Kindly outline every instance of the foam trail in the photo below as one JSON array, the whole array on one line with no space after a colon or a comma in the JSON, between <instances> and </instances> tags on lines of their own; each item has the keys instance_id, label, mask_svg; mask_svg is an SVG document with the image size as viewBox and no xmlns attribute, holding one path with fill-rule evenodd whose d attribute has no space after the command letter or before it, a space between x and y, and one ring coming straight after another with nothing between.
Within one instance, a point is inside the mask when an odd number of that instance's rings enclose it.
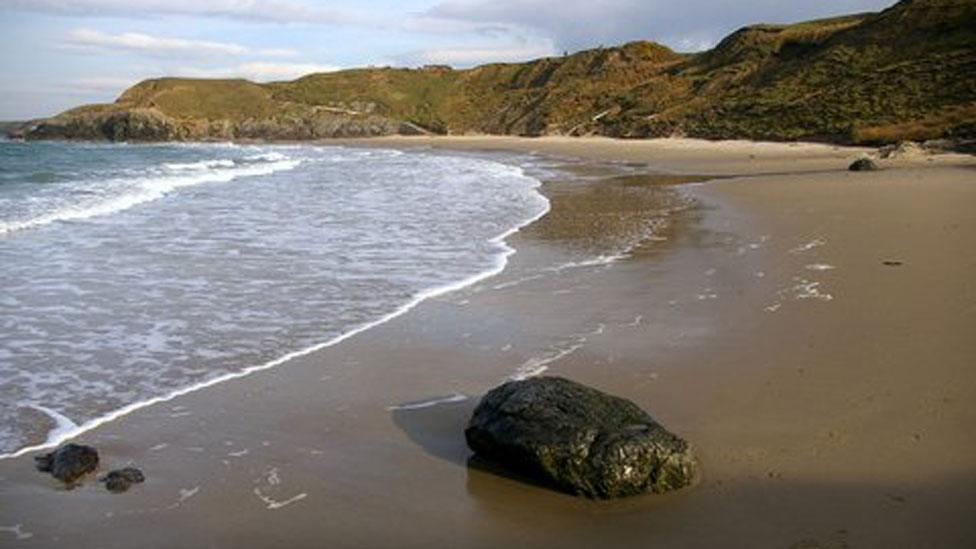
<instances>
[{"instance_id":1,"label":"foam trail","mask_svg":"<svg viewBox=\"0 0 976 549\"><path fill-rule=\"evenodd\" d=\"M62 414L49 408L35 404L28 404L27 407L40 411L50 417L55 423L55 428L49 432L45 444L76 431L79 427L77 424Z\"/></svg>"},{"instance_id":2,"label":"foam trail","mask_svg":"<svg viewBox=\"0 0 976 549\"><path fill-rule=\"evenodd\" d=\"M628 257L628 253L623 253L608 255L601 255L587 260L568 262L554 267L550 270L557 272L569 269L583 268L588 267L603 266L608 265L626 258Z\"/></svg>"},{"instance_id":3,"label":"foam trail","mask_svg":"<svg viewBox=\"0 0 976 549\"><path fill-rule=\"evenodd\" d=\"M22 524L17 524L12 526L0 526L0 532L4 532L12 534L17 541L27 540L33 537L33 533L25 531Z\"/></svg>"},{"instance_id":4,"label":"foam trail","mask_svg":"<svg viewBox=\"0 0 976 549\"><path fill-rule=\"evenodd\" d=\"M627 258L627 254L622 253L613 255L602 255L590 259L579 261L573 261L540 270L544 273L559 273L566 270L591 267L607 266L617 261ZM491 287L492 290L501 290L518 286L524 283L544 278L544 274L534 274L528 276L497 284Z\"/></svg>"},{"instance_id":5,"label":"foam trail","mask_svg":"<svg viewBox=\"0 0 976 549\"><path fill-rule=\"evenodd\" d=\"M582 342L561 350L549 356L534 358L529 359L519 367L516 370L509 378L510 380L519 381L538 376L545 372L549 368L549 364L573 353L583 347Z\"/></svg>"},{"instance_id":6,"label":"foam trail","mask_svg":"<svg viewBox=\"0 0 976 549\"><path fill-rule=\"evenodd\" d=\"M173 391L168 394L132 403L102 416L93 419L55 437L50 437L44 443L21 448L13 452L0 455L0 459L14 458L35 451L53 448L84 433L139 410L231 380L245 377L257 372L270 369L335 345L377 326L381 325L408 312L426 300L444 295L481 282L502 272L516 250L505 242L507 238L546 215L551 210L551 202L537 190L542 183L524 174L521 168L511 167L518 175L534 181L532 188L536 191L536 197L541 203L541 211L518 225L490 239L489 243L500 245L501 251L496 257L495 265L484 271L457 282L419 292L403 305L376 320L366 323L326 341L288 353L276 359L235 372L229 372L209 380Z\"/></svg>"},{"instance_id":7,"label":"foam trail","mask_svg":"<svg viewBox=\"0 0 976 549\"><path fill-rule=\"evenodd\" d=\"M408 411L428 408L443 404L462 402L468 399L468 396L458 393L453 394L441 397L438 397L422 401L386 407L388 411Z\"/></svg>"},{"instance_id":8,"label":"foam trail","mask_svg":"<svg viewBox=\"0 0 976 549\"><path fill-rule=\"evenodd\" d=\"M606 324L600 322L593 331L587 333L574 336L573 343L565 348L557 348L550 354L539 357L535 357L531 358L518 367L508 380L520 381L540 375L549 369L550 364L574 353L583 347L590 337L604 334L606 329Z\"/></svg>"}]
</instances>

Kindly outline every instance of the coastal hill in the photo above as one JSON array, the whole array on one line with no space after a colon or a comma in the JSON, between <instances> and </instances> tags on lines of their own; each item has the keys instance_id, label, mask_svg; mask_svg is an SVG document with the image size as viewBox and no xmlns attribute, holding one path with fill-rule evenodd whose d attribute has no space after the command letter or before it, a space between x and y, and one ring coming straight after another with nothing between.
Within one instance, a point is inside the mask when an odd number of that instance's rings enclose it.
<instances>
[{"instance_id":1,"label":"coastal hill","mask_svg":"<svg viewBox=\"0 0 976 549\"><path fill-rule=\"evenodd\" d=\"M786 25L756 25L737 30L708 52L684 55L652 42L636 42L523 63L491 64L461 71L437 65L418 69L372 68L306 75L293 81L259 84L243 80L149 79L125 91L113 104L83 106L18 128L12 135L33 139L186 140L215 139L303 139L385 135L397 133L547 135L598 135L633 138L678 135L715 139L813 140L868 144L941 138L970 139L976 137L976 0L903 0L883 11Z\"/></svg>"}]
</instances>

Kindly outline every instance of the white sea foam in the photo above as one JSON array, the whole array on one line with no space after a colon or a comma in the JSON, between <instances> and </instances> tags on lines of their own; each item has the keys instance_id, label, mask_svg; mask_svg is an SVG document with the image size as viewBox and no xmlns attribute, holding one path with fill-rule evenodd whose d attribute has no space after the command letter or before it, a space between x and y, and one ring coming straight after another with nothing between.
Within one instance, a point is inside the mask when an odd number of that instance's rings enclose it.
<instances>
[{"instance_id":1,"label":"white sea foam","mask_svg":"<svg viewBox=\"0 0 976 549\"><path fill-rule=\"evenodd\" d=\"M290 159L287 155L276 151L272 151L248 156L242 159L242 163L269 162L277 162L286 161Z\"/></svg>"},{"instance_id":2,"label":"white sea foam","mask_svg":"<svg viewBox=\"0 0 976 549\"><path fill-rule=\"evenodd\" d=\"M33 533L25 531L22 524L17 524L12 526L0 526L0 532L5 533L9 533L13 535L15 540L20 541L30 539L33 537Z\"/></svg>"},{"instance_id":3,"label":"white sea foam","mask_svg":"<svg viewBox=\"0 0 976 549\"><path fill-rule=\"evenodd\" d=\"M593 267L605 267L628 257L627 253L619 253L621 254L603 255L583 260L566 262L558 265L541 269L539 274L532 274L490 286L492 290L501 290L515 287L527 282L545 278L545 273L558 273L569 270Z\"/></svg>"},{"instance_id":4,"label":"white sea foam","mask_svg":"<svg viewBox=\"0 0 976 549\"><path fill-rule=\"evenodd\" d=\"M796 254L800 254L811 250L815 248L824 246L827 244L826 240L820 238L816 238L816 239L800 245L791 249L790 253Z\"/></svg>"},{"instance_id":5,"label":"white sea foam","mask_svg":"<svg viewBox=\"0 0 976 549\"><path fill-rule=\"evenodd\" d=\"M254 492L264 504L265 502L267 510L276 510L306 498L308 493L300 493L282 501L278 501L268 496L264 495L259 488L255 488Z\"/></svg>"},{"instance_id":6,"label":"white sea foam","mask_svg":"<svg viewBox=\"0 0 976 549\"><path fill-rule=\"evenodd\" d=\"M548 370L551 364L582 349L590 337L601 335L605 332L607 326L603 323L599 323L593 331L573 336L567 341L552 347L547 352L540 356L530 358L520 365L508 379L518 381L541 375Z\"/></svg>"},{"instance_id":7,"label":"white sea foam","mask_svg":"<svg viewBox=\"0 0 976 549\"><path fill-rule=\"evenodd\" d=\"M541 182L525 175L520 168L494 163L481 162L478 169L484 170L483 176L498 175L523 179L529 185L525 190L532 194L521 196L523 207L531 208L532 213L512 227L489 239L488 243L496 250L489 267L459 280L419 291L399 305L393 305L392 310L370 321L362 323L326 340L292 351L284 353L276 358L252 365L240 370L223 373L214 377L173 390L161 395L140 399L74 426L63 424L64 429L57 429L44 443L20 448L13 452L0 455L0 459L20 456L30 452L55 447L75 437L144 408L161 403L231 380L245 377L257 372L273 368L339 343L400 316L406 313L425 301L471 286L496 275L504 269L515 249L507 244L506 239L524 227L544 216L550 209L549 201L537 191ZM287 169L298 164L296 160L270 162L264 165L249 166L246 173L267 173L271 170ZM60 414L51 409L53 404L45 402L49 415ZM230 178L242 176L238 167L228 170L236 173ZM245 322L248 318L234 318L235 322ZM167 188L175 188L171 180ZM530 201L528 206L523 202L527 197ZM477 173L471 173L472 177L478 178Z\"/></svg>"},{"instance_id":8,"label":"white sea foam","mask_svg":"<svg viewBox=\"0 0 976 549\"><path fill-rule=\"evenodd\" d=\"M74 422L62 414L49 408L35 404L28 404L27 407L40 411L50 417L55 423L55 427L48 434L45 444L51 443L69 435L78 430L79 426Z\"/></svg>"},{"instance_id":9,"label":"white sea foam","mask_svg":"<svg viewBox=\"0 0 976 549\"><path fill-rule=\"evenodd\" d=\"M571 261L555 266L550 270L557 272L572 269L591 267L605 266L621 260L626 259L629 255L628 251L616 254L602 255L587 259L578 261Z\"/></svg>"},{"instance_id":10,"label":"white sea foam","mask_svg":"<svg viewBox=\"0 0 976 549\"><path fill-rule=\"evenodd\" d=\"M308 493L300 493L283 500L277 500L268 495L266 492L277 491L282 482L277 468L270 468L257 482L258 486L253 489L253 493L265 504L268 510L276 510L306 498Z\"/></svg>"},{"instance_id":11,"label":"white sea foam","mask_svg":"<svg viewBox=\"0 0 976 549\"><path fill-rule=\"evenodd\" d=\"M514 374L513 373L508 379L519 381L533 377L537 377L549 369L549 364L557 361L575 352L583 347L583 343L579 342L564 348L556 349L549 353L543 356L530 358L517 368Z\"/></svg>"},{"instance_id":12,"label":"white sea foam","mask_svg":"<svg viewBox=\"0 0 976 549\"><path fill-rule=\"evenodd\" d=\"M624 324L623 326L630 327L637 327L641 325L644 319L643 315L637 315L632 322Z\"/></svg>"},{"instance_id":13,"label":"white sea foam","mask_svg":"<svg viewBox=\"0 0 976 549\"><path fill-rule=\"evenodd\" d=\"M112 188L86 193L86 199L73 204L64 205L52 211L48 211L27 219L0 221L0 236L57 222L74 221L117 213L145 203L160 199L181 188L207 183L224 183L243 177L267 175L280 171L293 169L302 163L300 159L281 159L274 161L238 166L232 161L218 160L200 162L193 164L168 164L170 171L176 171L176 175L156 175L126 179L122 191Z\"/></svg>"},{"instance_id":14,"label":"white sea foam","mask_svg":"<svg viewBox=\"0 0 976 549\"><path fill-rule=\"evenodd\" d=\"M445 404L462 402L468 399L468 396L458 393L452 393L452 394L416 402L402 404L387 407L387 411L409 411L423 409Z\"/></svg>"},{"instance_id":15,"label":"white sea foam","mask_svg":"<svg viewBox=\"0 0 976 549\"><path fill-rule=\"evenodd\" d=\"M230 159L218 159L214 160L206 160L189 163L164 163L163 167L171 171L206 171L218 168L231 168L235 166L235 162Z\"/></svg>"},{"instance_id":16,"label":"white sea foam","mask_svg":"<svg viewBox=\"0 0 976 549\"><path fill-rule=\"evenodd\" d=\"M796 300L806 300L810 299L824 301L829 301L833 300L833 295L824 292L820 289L821 283L814 281L802 280L792 288Z\"/></svg>"}]
</instances>

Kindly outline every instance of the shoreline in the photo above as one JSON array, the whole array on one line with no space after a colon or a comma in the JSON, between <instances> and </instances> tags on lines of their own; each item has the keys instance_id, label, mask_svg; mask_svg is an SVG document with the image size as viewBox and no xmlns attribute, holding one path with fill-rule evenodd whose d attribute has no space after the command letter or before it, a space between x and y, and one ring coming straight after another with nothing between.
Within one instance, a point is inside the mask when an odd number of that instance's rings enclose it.
<instances>
[{"instance_id":1,"label":"shoreline","mask_svg":"<svg viewBox=\"0 0 976 549\"><path fill-rule=\"evenodd\" d=\"M544 211L513 228L489 240L490 243L499 244L505 247L501 261L490 269L454 283L422 291L391 312L375 320L353 328L346 332L315 345L289 352L267 362L250 366L238 371L229 372L208 380L176 389L164 394L131 403L92 419L78 423L44 406L29 405L54 423L47 437L43 442L27 445L10 452L0 453L0 460L9 459L38 451L52 449L87 432L124 417L140 409L168 402L181 396L211 387L220 383L245 377L254 373L282 365L296 358L304 356L339 343L406 313L427 299L458 290L492 277L503 271L509 257L515 253L514 249L507 245L506 239L545 216L551 208L547 205ZM278 145L344 146L333 142L287 142ZM624 257L618 254L610 256L600 256L592 260L594 265L607 263ZM275 142L232 142L233 145L275 145ZM396 144L389 150L400 150ZM159 145L157 142L138 145ZM508 165L509 161L494 159ZM537 180L539 188L545 183ZM212 144L207 141L193 144ZM537 190L544 200L546 196ZM11 233L21 229L14 228ZM580 266L590 266L586 263Z\"/></svg>"},{"instance_id":2,"label":"shoreline","mask_svg":"<svg viewBox=\"0 0 976 549\"><path fill-rule=\"evenodd\" d=\"M134 402L95 418L79 424L60 414L43 406L34 404L29 405L53 421L54 425L44 442L25 446L10 452L0 454L0 461L55 448L101 426L118 420L138 410L168 402L185 395L206 389L225 382L246 377L254 373L281 366L293 360L335 345L366 331L403 315L427 300L468 287L495 276L503 271L509 260L517 251L505 241L511 236L545 216L551 209L548 199L538 190L544 183L536 179L535 193L546 202L542 211L508 230L489 239L488 243L500 245L501 251L492 267L469 277L453 283L424 290L411 297L407 302L375 320L353 327L349 330L325 341L286 353L279 357L264 363L250 366L238 371L228 372L217 377L180 388L165 394ZM528 177L520 167L522 177Z\"/></svg>"},{"instance_id":3,"label":"shoreline","mask_svg":"<svg viewBox=\"0 0 976 549\"><path fill-rule=\"evenodd\" d=\"M962 511L976 498L973 444L965 431L975 417L972 373L962 366L976 354L965 336L974 323L964 297L971 295L973 223L962 207L974 189L965 182L976 165L965 157L902 165L874 174L846 174L848 151L759 150L760 172L793 165L797 174L755 177L747 173L756 152L692 147L680 154L644 144L639 153L600 141L580 167L598 175L547 183L554 211L511 237L518 254L490 286L479 284L425 301L401 317L330 348L297 359L287 368L268 370L137 413L88 434L111 460L145 465L150 481L124 496L109 497L93 486L59 494L22 459L0 460L0 524L17 523L39 543L68 535L106 547L121 545L126 531L139 534L147 546L286 542L293 546L418 546L449 542L463 546L631 543L652 537L665 546L713 546L717 543L769 547L916 546L921 542L963 547L976 538ZM691 490L601 504L563 496L472 466L458 430L479 395L516 369L540 358L555 372L632 399L702 450L704 480ZM537 267L559 256L567 233L589 240L587 228L633 197L601 187L602 163L637 162L658 170L735 176L687 188L703 205L678 216L668 240L622 261L530 279ZM490 145L551 152L564 144L510 140ZM883 256L903 260L908 268L879 265ZM484 143L471 138L460 149L485 150ZM377 516L391 517L380 528L372 526ZM562 149L568 158L585 142ZM811 271L810 265L832 265L833 270ZM559 196L570 209L556 211Z\"/></svg>"}]
</instances>

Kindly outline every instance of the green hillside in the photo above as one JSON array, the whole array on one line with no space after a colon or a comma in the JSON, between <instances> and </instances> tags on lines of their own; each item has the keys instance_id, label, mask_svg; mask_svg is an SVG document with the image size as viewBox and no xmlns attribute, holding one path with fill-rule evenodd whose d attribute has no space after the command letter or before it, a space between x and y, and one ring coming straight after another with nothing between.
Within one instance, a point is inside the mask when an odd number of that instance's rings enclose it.
<instances>
[{"instance_id":1,"label":"green hillside","mask_svg":"<svg viewBox=\"0 0 976 549\"><path fill-rule=\"evenodd\" d=\"M946 137L974 138L976 130L976 0L903 0L885 11L786 25L755 25L736 31L708 52L686 55L647 41L515 64L490 64L462 71L440 66L417 69L373 68L308 75L293 81L262 84L241 80L200 80L169 78L147 80L128 90L113 104L80 107L21 130L24 137L141 140L262 138L267 139L307 139L423 131L454 134L477 133L528 135L600 135L627 137L682 135L707 138L808 139L848 143L874 143Z\"/></svg>"}]
</instances>

